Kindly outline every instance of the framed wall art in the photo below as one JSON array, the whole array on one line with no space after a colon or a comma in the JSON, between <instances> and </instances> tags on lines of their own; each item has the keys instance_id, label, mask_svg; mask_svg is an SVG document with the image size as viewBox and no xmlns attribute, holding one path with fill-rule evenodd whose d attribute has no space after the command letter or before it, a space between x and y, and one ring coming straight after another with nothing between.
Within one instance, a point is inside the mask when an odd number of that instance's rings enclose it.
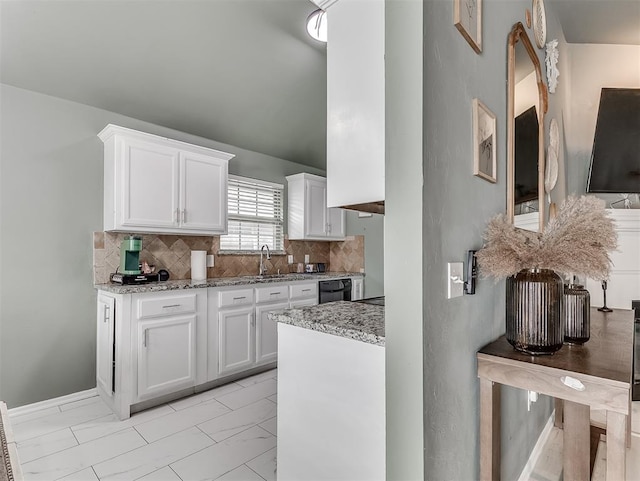
<instances>
[{"instance_id":1,"label":"framed wall art","mask_svg":"<svg viewBox=\"0 0 640 481\"><path fill-rule=\"evenodd\" d=\"M454 0L454 24L472 48L478 54L482 52L482 0Z\"/></svg>"},{"instance_id":2,"label":"framed wall art","mask_svg":"<svg viewBox=\"0 0 640 481\"><path fill-rule=\"evenodd\" d=\"M474 165L473 174L493 183L497 182L497 161L496 122L496 116L479 99L474 99L472 108L473 124L473 145Z\"/></svg>"}]
</instances>

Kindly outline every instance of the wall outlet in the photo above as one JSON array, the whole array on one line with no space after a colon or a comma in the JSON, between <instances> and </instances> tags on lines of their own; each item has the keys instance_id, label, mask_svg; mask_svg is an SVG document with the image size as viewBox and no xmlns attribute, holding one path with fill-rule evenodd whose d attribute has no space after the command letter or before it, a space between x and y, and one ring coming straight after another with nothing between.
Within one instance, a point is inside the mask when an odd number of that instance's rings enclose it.
<instances>
[{"instance_id":1,"label":"wall outlet","mask_svg":"<svg viewBox=\"0 0 640 481\"><path fill-rule=\"evenodd\" d=\"M206 258L206 266L209 267L213 267L215 266L214 255L207 255Z\"/></svg>"},{"instance_id":2,"label":"wall outlet","mask_svg":"<svg viewBox=\"0 0 640 481\"><path fill-rule=\"evenodd\" d=\"M294 260L293 262L293 255L289 255L288 254L287 259L288 264L293 264Z\"/></svg>"},{"instance_id":3,"label":"wall outlet","mask_svg":"<svg viewBox=\"0 0 640 481\"><path fill-rule=\"evenodd\" d=\"M447 299L463 296L463 288L464 284L463 275L463 262L457 262L453 263L447 263Z\"/></svg>"},{"instance_id":4,"label":"wall outlet","mask_svg":"<svg viewBox=\"0 0 640 481\"><path fill-rule=\"evenodd\" d=\"M310 258L308 254L305 254L304 257L304 263L307 264L310 262Z\"/></svg>"}]
</instances>

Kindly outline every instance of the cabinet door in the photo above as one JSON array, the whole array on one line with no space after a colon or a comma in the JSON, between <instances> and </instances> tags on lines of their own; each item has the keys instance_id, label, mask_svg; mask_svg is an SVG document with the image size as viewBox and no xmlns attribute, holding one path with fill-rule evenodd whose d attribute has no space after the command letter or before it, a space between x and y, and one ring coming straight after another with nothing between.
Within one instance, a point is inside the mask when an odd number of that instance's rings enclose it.
<instances>
[{"instance_id":1,"label":"cabinet door","mask_svg":"<svg viewBox=\"0 0 640 481\"><path fill-rule=\"evenodd\" d=\"M97 335L96 358L96 380L99 387L109 396L113 395L114 349L114 317L115 301L113 298L102 295L98 295L97 304Z\"/></svg>"},{"instance_id":2,"label":"cabinet door","mask_svg":"<svg viewBox=\"0 0 640 481\"><path fill-rule=\"evenodd\" d=\"M254 345L255 333L253 326L254 311L253 306L243 308L224 310L219 311L219 365L218 369L220 374L241 370L251 367L254 363Z\"/></svg>"},{"instance_id":3,"label":"cabinet door","mask_svg":"<svg viewBox=\"0 0 640 481\"><path fill-rule=\"evenodd\" d=\"M332 239L344 239L346 236L346 223L345 219L346 215L344 210L340 208L329 208L327 211L327 224L328 226L327 231L327 236Z\"/></svg>"},{"instance_id":4,"label":"cabinet door","mask_svg":"<svg viewBox=\"0 0 640 481\"><path fill-rule=\"evenodd\" d=\"M310 179L306 179L305 200L305 237L312 238L324 238L327 234L326 182L323 182Z\"/></svg>"},{"instance_id":5,"label":"cabinet door","mask_svg":"<svg viewBox=\"0 0 640 481\"><path fill-rule=\"evenodd\" d=\"M160 228L176 228L178 223L178 151L167 147L134 139L121 141L120 147L124 150L122 158L122 204L119 215L121 227L140 227L149 229Z\"/></svg>"},{"instance_id":6,"label":"cabinet door","mask_svg":"<svg viewBox=\"0 0 640 481\"><path fill-rule=\"evenodd\" d=\"M318 304L318 299L316 298L310 298L308 299L303 299L291 300L290 305L291 308L298 308L302 307L313 306Z\"/></svg>"},{"instance_id":7,"label":"cabinet door","mask_svg":"<svg viewBox=\"0 0 640 481\"><path fill-rule=\"evenodd\" d=\"M196 315L184 316L150 320L138 321L138 399L141 400L181 390L195 385L196 373Z\"/></svg>"},{"instance_id":8,"label":"cabinet door","mask_svg":"<svg viewBox=\"0 0 640 481\"><path fill-rule=\"evenodd\" d=\"M180 221L181 229L193 231L201 231L221 233L226 233L227 229L227 162L212 157L194 153L182 152L180 156Z\"/></svg>"},{"instance_id":9,"label":"cabinet door","mask_svg":"<svg viewBox=\"0 0 640 481\"><path fill-rule=\"evenodd\" d=\"M256 363L272 362L277 360L277 323L268 318L268 313L273 311L287 309L289 306L289 302L280 302L266 305L260 305L256 306Z\"/></svg>"}]
</instances>

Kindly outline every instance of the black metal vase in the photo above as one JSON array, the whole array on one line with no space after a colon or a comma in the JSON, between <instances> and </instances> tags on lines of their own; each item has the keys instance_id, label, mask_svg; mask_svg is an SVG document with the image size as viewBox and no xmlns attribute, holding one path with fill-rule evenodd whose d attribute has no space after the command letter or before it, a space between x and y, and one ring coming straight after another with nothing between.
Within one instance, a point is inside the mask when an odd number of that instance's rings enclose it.
<instances>
[{"instance_id":1,"label":"black metal vase","mask_svg":"<svg viewBox=\"0 0 640 481\"><path fill-rule=\"evenodd\" d=\"M516 350L534 355L551 354L562 347L564 339L563 294L563 279L551 269L524 269L514 276L508 278L506 284L506 339Z\"/></svg>"},{"instance_id":2,"label":"black metal vase","mask_svg":"<svg viewBox=\"0 0 640 481\"><path fill-rule=\"evenodd\" d=\"M583 344L589 340L590 336L590 294L582 285L570 284L564 288L564 339L566 343L573 344Z\"/></svg>"}]
</instances>

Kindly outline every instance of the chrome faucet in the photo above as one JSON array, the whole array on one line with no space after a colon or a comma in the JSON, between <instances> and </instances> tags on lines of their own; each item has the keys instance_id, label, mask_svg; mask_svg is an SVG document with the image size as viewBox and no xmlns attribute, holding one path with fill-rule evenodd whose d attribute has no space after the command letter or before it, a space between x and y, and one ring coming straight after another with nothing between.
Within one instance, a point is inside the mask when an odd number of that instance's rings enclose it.
<instances>
[{"instance_id":1,"label":"chrome faucet","mask_svg":"<svg viewBox=\"0 0 640 481\"><path fill-rule=\"evenodd\" d=\"M267 246L266 244L261 247L260 252L260 260L259 271L259 275L262 276L266 273L266 268L263 261L263 252L265 248L267 252L266 257L267 261L271 259L271 257L268 245Z\"/></svg>"}]
</instances>

